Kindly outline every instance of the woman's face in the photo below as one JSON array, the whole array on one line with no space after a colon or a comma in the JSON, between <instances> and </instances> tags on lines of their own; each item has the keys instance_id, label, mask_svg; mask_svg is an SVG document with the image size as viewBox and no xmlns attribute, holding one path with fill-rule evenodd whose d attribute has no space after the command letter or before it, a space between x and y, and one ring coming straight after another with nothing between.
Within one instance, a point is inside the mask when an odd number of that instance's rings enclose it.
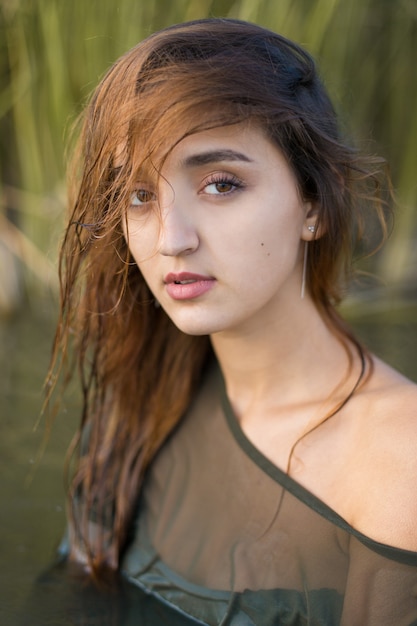
<instances>
[{"instance_id":1,"label":"woman's face","mask_svg":"<svg viewBox=\"0 0 417 626\"><path fill-rule=\"evenodd\" d=\"M196 335L223 332L249 332L292 310L300 301L302 265L302 238L311 239L306 220L310 205L300 198L294 175L280 151L256 127L241 124L233 126L222 127L188 136L175 147L165 163L158 184L147 179L139 180L132 191L125 232L131 252L151 291L172 320L183 332Z\"/></svg>"}]
</instances>

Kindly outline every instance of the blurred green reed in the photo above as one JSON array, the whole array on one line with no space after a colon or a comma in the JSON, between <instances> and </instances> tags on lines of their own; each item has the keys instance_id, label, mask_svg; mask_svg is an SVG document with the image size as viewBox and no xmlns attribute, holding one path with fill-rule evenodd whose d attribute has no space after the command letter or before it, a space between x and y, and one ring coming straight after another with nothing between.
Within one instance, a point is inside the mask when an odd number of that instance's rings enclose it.
<instances>
[{"instance_id":1,"label":"blurred green reed","mask_svg":"<svg viewBox=\"0 0 417 626\"><path fill-rule=\"evenodd\" d=\"M176 22L213 15L251 20L294 39L303 45L317 58L331 94L358 144L389 159L399 200L400 209L391 243L378 258L378 270L388 284L406 286L416 279L414 238L416 234L417 86L415 63L417 56L417 3L412 0L70 0L2 0L0 6L0 314L18 307L23 292L30 293L42 283L54 291L56 283L54 266L65 206L65 149L69 130L87 97L110 64L127 49L153 31Z\"/></svg>"}]
</instances>

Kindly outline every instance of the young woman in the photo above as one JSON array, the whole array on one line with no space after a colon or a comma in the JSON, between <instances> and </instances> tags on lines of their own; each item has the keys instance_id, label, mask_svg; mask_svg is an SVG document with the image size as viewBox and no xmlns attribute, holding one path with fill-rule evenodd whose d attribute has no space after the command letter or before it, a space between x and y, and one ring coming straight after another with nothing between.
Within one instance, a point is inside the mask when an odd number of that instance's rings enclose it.
<instances>
[{"instance_id":1,"label":"young woman","mask_svg":"<svg viewBox=\"0 0 417 626\"><path fill-rule=\"evenodd\" d=\"M62 250L62 311L55 350L65 355L74 338L84 398L77 459L70 495L69 557L99 576L106 570L120 570L132 583L201 624L284 624L417 625L416 386L367 352L335 311L349 278L352 246L360 241L366 219L384 224L381 197L387 194L380 161L362 158L342 140L331 104L310 56L294 43L255 25L233 20L209 19L171 27L148 38L120 59L103 79L86 110L70 219Z\"/></svg>"}]
</instances>

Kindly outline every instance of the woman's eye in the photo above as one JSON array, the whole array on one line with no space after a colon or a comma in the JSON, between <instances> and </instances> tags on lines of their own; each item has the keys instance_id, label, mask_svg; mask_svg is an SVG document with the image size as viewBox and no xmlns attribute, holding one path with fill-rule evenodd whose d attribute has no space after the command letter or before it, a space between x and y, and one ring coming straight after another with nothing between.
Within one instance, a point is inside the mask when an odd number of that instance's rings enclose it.
<instances>
[{"instance_id":1,"label":"woman's eye","mask_svg":"<svg viewBox=\"0 0 417 626\"><path fill-rule=\"evenodd\" d=\"M131 195L130 202L131 206L141 206L148 203L156 200L156 194L149 190L144 188L140 188L135 190Z\"/></svg>"},{"instance_id":2,"label":"woman's eye","mask_svg":"<svg viewBox=\"0 0 417 626\"><path fill-rule=\"evenodd\" d=\"M227 193L233 190L235 188L234 187L231 183L227 182L220 182L216 183L212 183L206 187L206 192L209 193L220 194Z\"/></svg>"},{"instance_id":3,"label":"woman's eye","mask_svg":"<svg viewBox=\"0 0 417 626\"><path fill-rule=\"evenodd\" d=\"M211 195L225 195L229 194L233 192L237 189L242 187L242 185L238 179L220 179L218 180L214 180L207 183L204 188L204 193Z\"/></svg>"}]
</instances>

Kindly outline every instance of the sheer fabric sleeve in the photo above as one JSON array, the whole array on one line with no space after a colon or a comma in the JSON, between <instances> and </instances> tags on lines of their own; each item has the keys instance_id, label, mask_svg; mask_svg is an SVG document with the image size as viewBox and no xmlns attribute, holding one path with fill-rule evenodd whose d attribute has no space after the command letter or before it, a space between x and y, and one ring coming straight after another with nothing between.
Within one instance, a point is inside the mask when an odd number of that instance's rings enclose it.
<instances>
[{"instance_id":1,"label":"sheer fabric sleeve","mask_svg":"<svg viewBox=\"0 0 417 626\"><path fill-rule=\"evenodd\" d=\"M417 555L381 546L378 553L378 544L373 543L372 550L352 536L350 543L350 562L346 584L341 624L343 626L417 626Z\"/></svg>"}]
</instances>

